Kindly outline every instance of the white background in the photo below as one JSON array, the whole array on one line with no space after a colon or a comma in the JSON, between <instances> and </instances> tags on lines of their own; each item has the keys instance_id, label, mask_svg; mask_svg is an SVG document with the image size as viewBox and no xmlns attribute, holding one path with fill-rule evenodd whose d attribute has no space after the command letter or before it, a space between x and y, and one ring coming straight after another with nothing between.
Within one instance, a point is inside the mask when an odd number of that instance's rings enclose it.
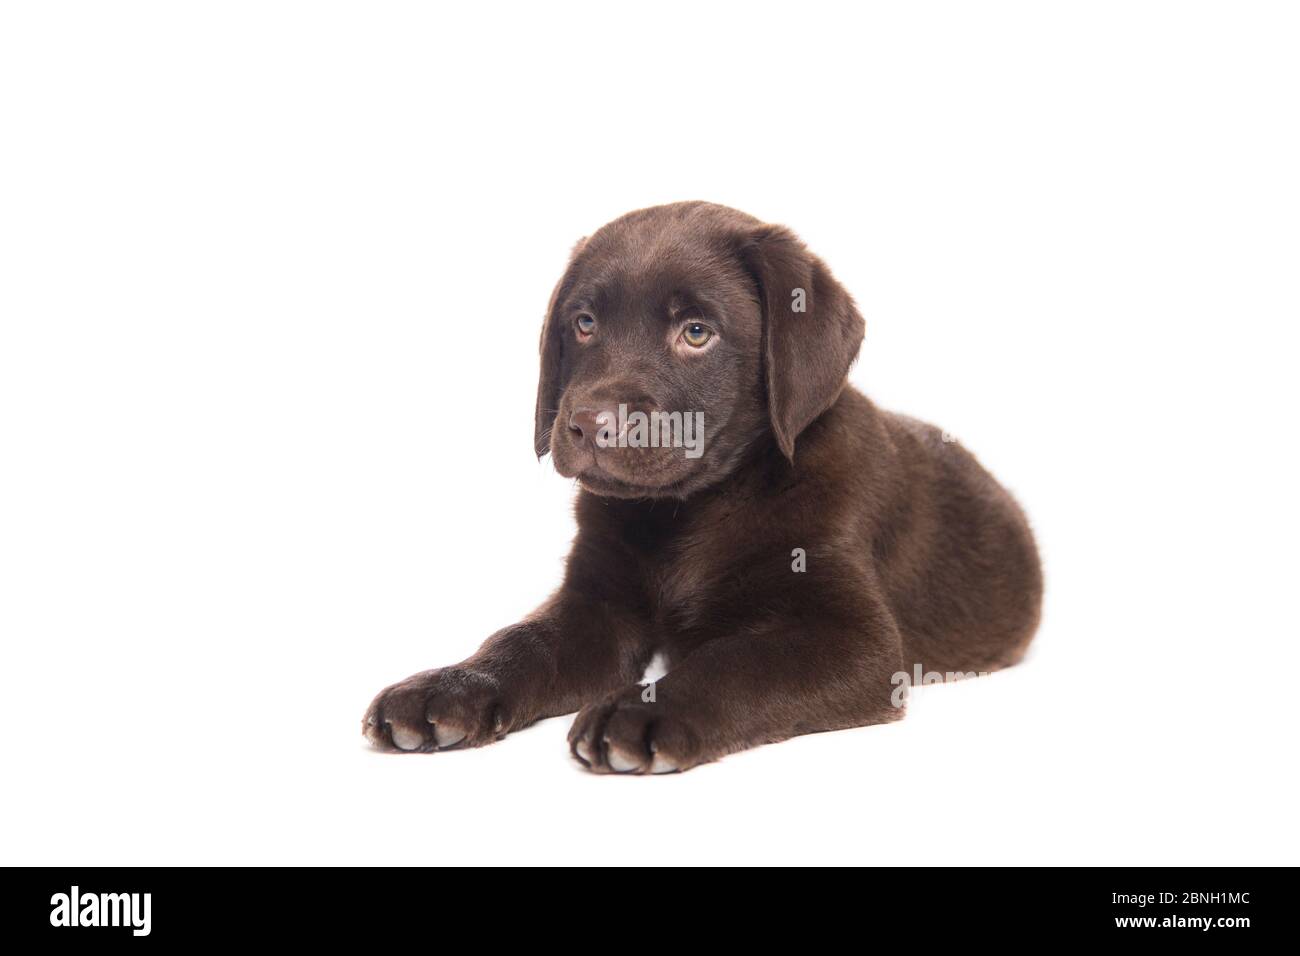
<instances>
[{"instance_id":1,"label":"white background","mask_svg":"<svg viewBox=\"0 0 1300 956\"><path fill-rule=\"evenodd\" d=\"M6 863L1296 863L1296 383L1300 247L1297 15L1283 3L623 5L226 4L8 4L0 15L0 713L0 858ZM411 672L459 660L554 588L571 535L571 485L531 455L537 334L546 299L574 240L631 208L694 197L722 202L796 229L857 297L869 329L853 381L884 406L932 420L958 435L1022 500L1040 537L1048 588L1043 628L1027 664L987 679L917 691L905 722L770 745L676 777L590 777L567 757L563 717L476 752L391 757L366 750L358 721L374 692Z\"/></svg>"}]
</instances>

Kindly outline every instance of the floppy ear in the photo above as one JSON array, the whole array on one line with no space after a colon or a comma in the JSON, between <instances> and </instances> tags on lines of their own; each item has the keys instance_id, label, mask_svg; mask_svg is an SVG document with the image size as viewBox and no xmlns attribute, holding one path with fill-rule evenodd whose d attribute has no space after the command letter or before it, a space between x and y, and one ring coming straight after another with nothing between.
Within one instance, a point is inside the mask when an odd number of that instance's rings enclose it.
<instances>
[{"instance_id":1,"label":"floppy ear","mask_svg":"<svg viewBox=\"0 0 1300 956\"><path fill-rule=\"evenodd\" d=\"M790 230L780 226L765 225L755 229L745 240L744 257L758 284L763 315L764 363L771 426L782 453L793 462L795 442L802 430L834 403L843 387L848 371L857 356L866 325L847 291L834 279L826 265L808 250Z\"/></svg>"},{"instance_id":2,"label":"floppy ear","mask_svg":"<svg viewBox=\"0 0 1300 956\"><path fill-rule=\"evenodd\" d=\"M540 344L540 368L535 415L535 452L539 459L549 451L551 430L556 416L563 386L561 375L564 341L566 326L555 314L557 304L567 283L571 280L574 262L587 241L585 236L575 244L564 274L556 285L552 293L542 328Z\"/></svg>"}]
</instances>

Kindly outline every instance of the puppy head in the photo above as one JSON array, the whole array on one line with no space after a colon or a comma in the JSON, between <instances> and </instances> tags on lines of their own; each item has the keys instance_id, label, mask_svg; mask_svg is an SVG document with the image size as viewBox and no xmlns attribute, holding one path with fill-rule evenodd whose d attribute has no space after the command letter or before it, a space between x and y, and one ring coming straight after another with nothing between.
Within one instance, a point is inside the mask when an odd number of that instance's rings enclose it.
<instances>
[{"instance_id":1,"label":"puppy head","mask_svg":"<svg viewBox=\"0 0 1300 956\"><path fill-rule=\"evenodd\" d=\"M622 497L685 497L728 476L749 450L767 441L793 461L798 434L836 400L862 339L864 324L849 295L791 232L722 206L695 202L649 208L625 215L576 245L567 270L553 292L541 338L541 368L536 411L535 448L539 457L549 451L557 470L594 493Z\"/></svg>"}]
</instances>

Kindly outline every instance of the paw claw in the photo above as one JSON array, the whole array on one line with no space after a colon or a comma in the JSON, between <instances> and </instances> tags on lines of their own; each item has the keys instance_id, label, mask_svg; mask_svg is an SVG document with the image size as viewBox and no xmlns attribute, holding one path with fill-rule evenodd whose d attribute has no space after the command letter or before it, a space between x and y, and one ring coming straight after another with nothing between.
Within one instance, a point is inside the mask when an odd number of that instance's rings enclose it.
<instances>
[{"instance_id":1,"label":"paw claw","mask_svg":"<svg viewBox=\"0 0 1300 956\"><path fill-rule=\"evenodd\" d=\"M391 737L395 747L405 751L412 751L420 749L426 743L423 735L404 726L390 724Z\"/></svg>"},{"instance_id":2,"label":"paw claw","mask_svg":"<svg viewBox=\"0 0 1300 956\"><path fill-rule=\"evenodd\" d=\"M641 770L642 762L627 754L618 747L609 745L607 739L607 761L611 769L618 773L627 773Z\"/></svg>"},{"instance_id":3,"label":"paw claw","mask_svg":"<svg viewBox=\"0 0 1300 956\"><path fill-rule=\"evenodd\" d=\"M678 772L680 769L676 763L671 759L661 754L655 753L652 760L649 772L652 774L661 774Z\"/></svg>"},{"instance_id":4,"label":"paw claw","mask_svg":"<svg viewBox=\"0 0 1300 956\"><path fill-rule=\"evenodd\" d=\"M446 723L433 724L433 731L435 742L440 749L447 749L465 740L466 732L457 726Z\"/></svg>"}]
</instances>

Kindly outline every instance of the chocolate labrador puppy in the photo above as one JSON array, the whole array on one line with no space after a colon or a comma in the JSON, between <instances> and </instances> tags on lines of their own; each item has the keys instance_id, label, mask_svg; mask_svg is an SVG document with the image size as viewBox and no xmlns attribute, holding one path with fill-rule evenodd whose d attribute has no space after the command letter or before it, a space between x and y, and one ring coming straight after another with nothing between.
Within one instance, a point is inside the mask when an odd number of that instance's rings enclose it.
<instances>
[{"instance_id":1,"label":"chocolate labrador puppy","mask_svg":"<svg viewBox=\"0 0 1300 956\"><path fill-rule=\"evenodd\" d=\"M1036 547L1021 508L966 450L926 424L878 409L845 381L863 338L864 323L849 294L790 231L716 204L689 202L633 211L580 242L552 295L542 336L534 450L578 482L576 535L561 588L528 618L495 634L461 664L417 674L380 692L363 719L363 733L376 747L420 752L483 745L545 717L579 711L569 735L573 755L593 772L654 773L681 771L739 750L803 734L891 721L902 717L906 678L916 671L968 675L1014 664L1022 658L1039 622L1042 582ZM663 655L667 674L650 686L637 683L654 654Z\"/></svg>"}]
</instances>

